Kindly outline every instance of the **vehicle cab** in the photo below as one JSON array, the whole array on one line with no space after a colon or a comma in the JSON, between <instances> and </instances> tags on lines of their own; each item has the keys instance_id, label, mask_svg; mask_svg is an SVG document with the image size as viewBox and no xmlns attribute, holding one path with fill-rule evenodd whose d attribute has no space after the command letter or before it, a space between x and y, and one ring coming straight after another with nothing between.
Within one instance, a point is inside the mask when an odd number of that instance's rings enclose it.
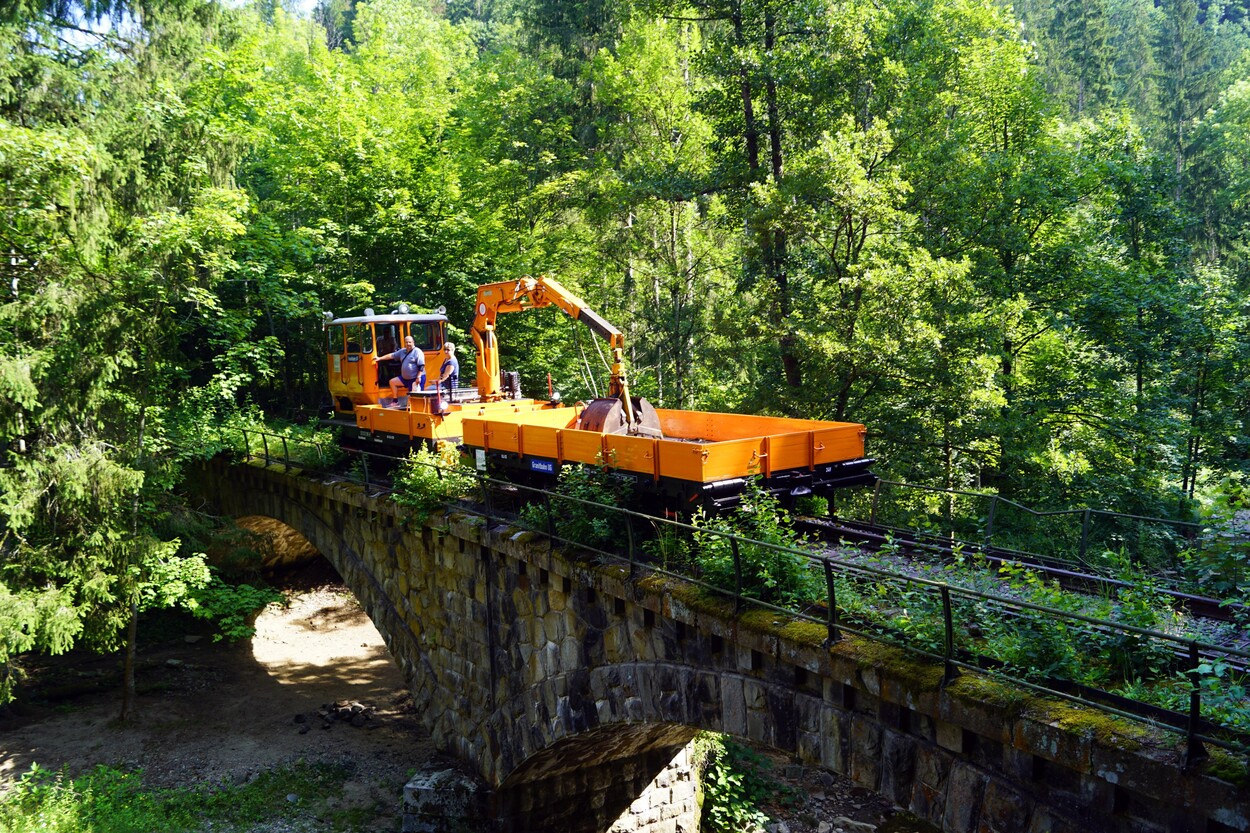
<instances>
[{"instance_id":1,"label":"vehicle cab","mask_svg":"<svg viewBox=\"0 0 1250 833\"><path fill-rule=\"evenodd\" d=\"M329 391L336 414L351 415L357 405L378 404L380 395L389 395L389 380L399 374L400 361L391 360L374 363L373 358L386 355L403 347L406 336L412 336L418 348L425 352L427 370L433 367L435 375L446 356L446 315L442 308L430 314L412 314L402 305L400 309L380 316L367 308L362 316L337 318L326 312L324 324L326 361Z\"/></svg>"}]
</instances>

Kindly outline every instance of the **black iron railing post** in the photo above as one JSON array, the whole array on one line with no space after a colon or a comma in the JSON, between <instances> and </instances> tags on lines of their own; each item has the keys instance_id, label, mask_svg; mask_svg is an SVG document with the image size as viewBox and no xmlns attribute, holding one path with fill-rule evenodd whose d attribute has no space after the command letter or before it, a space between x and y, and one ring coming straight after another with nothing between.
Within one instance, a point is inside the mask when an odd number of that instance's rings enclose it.
<instances>
[{"instance_id":1,"label":"black iron railing post","mask_svg":"<svg viewBox=\"0 0 1250 833\"><path fill-rule=\"evenodd\" d=\"M954 663L954 640L953 617L949 586L944 583L941 587L941 596L943 609L944 627L944 663L943 684L951 683L958 675L958 671Z\"/></svg>"},{"instance_id":2,"label":"black iron railing post","mask_svg":"<svg viewBox=\"0 0 1250 833\"><path fill-rule=\"evenodd\" d=\"M735 589L734 608L735 616L740 612L742 600L742 569L740 553L738 542L736 537L730 536L730 542L733 561L735 578Z\"/></svg>"},{"instance_id":3,"label":"black iron railing post","mask_svg":"<svg viewBox=\"0 0 1250 833\"><path fill-rule=\"evenodd\" d=\"M1197 642L1189 641L1189 658L1191 682L1190 703L1188 722L1186 733L1186 750L1183 762L1183 767L1188 767L1199 761L1205 760L1208 756L1206 749L1198 735L1201 721L1201 676L1199 671L1200 657Z\"/></svg>"},{"instance_id":4,"label":"black iron railing post","mask_svg":"<svg viewBox=\"0 0 1250 833\"><path fill-rule=\"evenodd\" d=\"M634 535L631 516L625 513L624 518L626 530L627 548L627 554L629 562L629 574L632 578L635 574L636 569L635 548Z\"/></svg>"},{"instance_id":5,"label":"black iron railing post","mask_svg":"<svg viewBox=\"0 0 1250 833\"><path fill-rule=\"evenodd\" d=\"M1085 508L1082 514L1082 523L1081 536L1079 546L1078 559L1083 563L1086 559L1088 548L1088 538L1091 520L1091 509Z\"/></svg>"},{"instance_id":6,"label":"black iron railing post","mask_svg":"<svg viewBox=\"0 0 1250 833\"><path fill-rule=\"evenodd\" d=\"M367 491L370 486L370 480L368 462L368 454L361 452L361 459L364 482L364 484Z\"/></svg>"},{"instance_id":7,"label":"black iron railing post","mask_svg":"<svg viewBox=\"0 0 1250 833\"><path fill-rule=\"evenodd\" d=\"M243 459L246 460L250 458L250 443L246 429L239 428L242 436L244 446L243 453Z\"/></svg>"},{"instance_id":8,"label":"black iron railing post","mask_svg":"<svg viewBox=\"0 0 1250 833\"><path fill-rule=\"evenodd\" d=\"M828 634L827 643L831 644L837 642L841 639L839 624L839 616L837 608L835 583L832 564L827 558L823 563L826 583L828 608L827 613L827 630Z\"/></svg>"},{"instance_id":9,"label":"black iron railing post","mask_svg":"<svg viewBox=\"0 0 1250 833\"><path fill-rule=\"evenodd\" d=\"M994 521L999 498L995 495L991 497L991 504L988 512L985 535L984 546L987 549L991 548L992 542Z\"/></svg>"},{"instance_id":10,"label":"black iron railing post","mask_svg":"<svg viewBox=\"0 0 1250 833\"><path fill-rule=\"evenodd\" d=\"M266 466L268 466L270 459L270 455L267 440L268 436L266 432L259 432L261 433L264 456Z\"/></svg>"}]
</instances>

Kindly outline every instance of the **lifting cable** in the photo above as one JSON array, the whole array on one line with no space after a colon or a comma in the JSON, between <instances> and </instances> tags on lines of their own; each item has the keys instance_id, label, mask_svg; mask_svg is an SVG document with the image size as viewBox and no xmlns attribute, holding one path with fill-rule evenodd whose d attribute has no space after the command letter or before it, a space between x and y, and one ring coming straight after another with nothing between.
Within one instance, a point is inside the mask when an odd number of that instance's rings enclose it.
<instances>
[{"instance_id":1,"label":"lifting cable","mask_svg":"<svg viewBox=\"0 0 1250 833\"><path fill-rule=\"evenodd\" d=\"M594 398L599 398L597 386L594 380L594 376L590 370L588 361L583 347L580 341L580 327L577 326L575 321L572 329L575 342L582 360L582 367L579 369L583 376L583 380L594 394Z\"/></svg>"},{"instance_id":2,"label":"lifting cable","mask_svg":"<svg viewBox=\"0 0 1250 833\"><path fill-rule=\"evenodd\" d=\"M600 342L597 340L592 340L603 369L604 370L610 373L611 371L611 365L605 358L601 348Z\"/></svg>"}]
</instances>

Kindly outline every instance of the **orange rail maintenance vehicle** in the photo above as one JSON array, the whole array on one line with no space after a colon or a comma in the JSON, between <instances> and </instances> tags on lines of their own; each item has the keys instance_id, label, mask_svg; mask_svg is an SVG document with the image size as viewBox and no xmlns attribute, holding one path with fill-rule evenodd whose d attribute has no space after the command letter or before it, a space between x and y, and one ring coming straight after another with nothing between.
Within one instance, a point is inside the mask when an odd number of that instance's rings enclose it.
<instances>
[{"instance_id":1,"label":"orange rail maintenance vehicle","mask_svg":"<svg viewBox=\"0 0 1250 833\"><path fill-rule=\"evenodd\" d=\"M759 477L764 488L786 498L875 482L864 448L865 427L859 424L778 417L656 409L644 398L631 396L623 364L623 334L552 278L540 276L479 286L472 333L476 350L476 385L451 392L414 390L409 396L391 401L387 382L398 370L384 362L374 367L373 356L389 353L410 334L425 353L427 366L438 368L444 356L446 318L442 308L431 315L411 315L403 308L388 315L337 319L327 316L327 366L337 414L353 416L359 439L390 446L447 441L459 443L480 470L537 485L551 481L565 465L600 465L632 478L637 489L672 509L721 508L736 504L748 478ZM501 371L495 325L498 314L555 305L605 339L612 353L607 396L570 405L521 397L518 375Z\"/></svg>"}]
</instances>

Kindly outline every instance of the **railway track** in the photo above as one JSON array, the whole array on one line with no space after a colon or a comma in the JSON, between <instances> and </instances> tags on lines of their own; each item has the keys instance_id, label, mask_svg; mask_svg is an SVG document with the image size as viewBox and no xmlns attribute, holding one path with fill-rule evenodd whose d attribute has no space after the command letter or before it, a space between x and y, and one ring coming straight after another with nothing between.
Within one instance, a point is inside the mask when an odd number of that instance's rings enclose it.
<instances>
[{"instance_id":1,"label":"railway track","mask_svg":"<svg viewBox=\"0 0 1250 833\"><path fill-rule=\"evenodd\" d=\"M888 547L904 554L919 553L942 560L954 560L955 554L951 546L923 539L908 531L840 519L798 519L795 524L797 529L829 546L846 543L881 549ZM1056 582L1065 589L1084 593L1113 595L1124 589L1132 587L1131 583L1102 575L1074 570L1072 564L1017 552L1008 552L991 547L981 550L988 566L996 570L1004 564L1017 565L1036 572L1046 580ZM1170 588L1160 588L1159 591L1170 597L1178 611L1197 617L1224 622L1244 621L1250 614L1250 606L1197 595Z\"/></svg>"},{"instance_id":2,"label":"railway track","mask_svg":"<svg viewBox=\"0 0 1250 833\"><path fill-rule=\"evenodd\" d=\"M1155 639L1154 658L1150 660L1152 673L1181 678L1202 666L1222 668L1229 689L1250 677L1249 633L1244 628L1246 607L1169 589L1174 606L1193 620L1235 624L1231 632L1224 624L1215 624L1210 632L1224 635L1213 642L1167 636L1065 614L1070 626L1093 637L1109 639L1117 648L1131 653ZM1206 718L1192 700L1188 714L1122 694L1077 682L1061 676L1049 676L1026 685L1143 721L1167 726L1180 733L1198 732L1204 738L1228 749L1250 750L1250 731ZM832 519L797 519L795 526L829 549L841 545L894 550L904 559L921 552L927 561L954 559L952 548L903 531ZM1072 570L1070 565L987 549L986 564L992 571L1004 564L1023 566L1075 593L1112 597L1132 584L1120 580ZM948 652L963 667L1001 673L1019 681L1009 664L982 650L982 635L975 622L962 622L959 629L962 635ZM1010 593L989 596L976 592L1004 622L1019 622L1022 630L1029 633L1041 609L1011 597ZM859 624L862 634L879 636L905 647L913 637L892 625L865 620ZM845 569L896 574L888 567L868 566L829 555Z\"/></svg>"},{"instance_id":3,"label":"railway track","mask_svg":"<svg viewBox=\"0 0 1250 833\"><path fill-rule=\"evenodd\" d=\"M797 518L794 524L797 531L814 538L826 547L849 544L878 549L889 548L904 555L917 553L943 561L954 560L955 552L951 545L921 538L911 531L837 518ZM990 568L996 570L1005 564L1023 567L1035 572L1048 582L1056 582L1066 590L1096 595L1113 596L1122 590L1133 587L1131 583L1104 575L1076 570L1071 563L1020 552L988 547L979 550ZM1170 598L1178 611L1195 617L1221 622L1250 621L1250 606L1198 595L1171 588L1157 588ZM391 470L406 457L383 450L362 445L349 449L368 461L368 479L371 485L386 489L391 487Z\"/></svg>"}]
</instances>

